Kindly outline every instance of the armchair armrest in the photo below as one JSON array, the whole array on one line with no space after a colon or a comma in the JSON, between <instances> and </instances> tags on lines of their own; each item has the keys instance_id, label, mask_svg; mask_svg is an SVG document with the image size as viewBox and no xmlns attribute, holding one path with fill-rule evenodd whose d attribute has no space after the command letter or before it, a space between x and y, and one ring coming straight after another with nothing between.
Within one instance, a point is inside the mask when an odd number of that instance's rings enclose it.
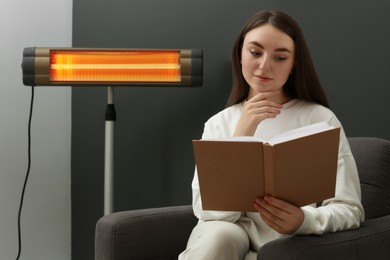
<instances>
[{"instance_id":1,"label":"armchair armrest","mask_svg":"<svg viewBox=\"0 0 390 260\"><path fill-rule=\"evenodd\" d=\"M110 214L103 217L97 222L96 228L95 251L95 260L144 259L176 259L180 252L184 250L189 236L193 228L197 222L197 218L193 215L192 206L175 206L170 207L147 209L119 212Z\"/></svg>"},{"instance_id":2,"label":"armchair armrest","mask_svg":"<svg viewBox=\"0 0 390 260\"><path fill-rule=\"evenodd\" d=\"M310 235L304 235L281 238L270 242L264 245L260 250L258 254L258 259L275 259L282 260L287 259L292 260L294 259L305 260L314 259L319 260L358 259L374 259L378 260L390 259L390 215L382 217L368 220L363 223L359 229L345 231L325 234L320 236Z\"/></svg>"}]
</instances>

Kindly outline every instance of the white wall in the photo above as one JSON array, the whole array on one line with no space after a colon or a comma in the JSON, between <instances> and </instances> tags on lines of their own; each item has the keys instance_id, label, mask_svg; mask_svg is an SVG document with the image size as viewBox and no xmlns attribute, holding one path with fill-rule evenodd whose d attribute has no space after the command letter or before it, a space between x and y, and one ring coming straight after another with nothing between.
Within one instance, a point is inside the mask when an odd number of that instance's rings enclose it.
<instances>
[{"instance_id":1,"label":"white wall","mask_svg":"<svg viewBox=\"0 0 390 260\"><path fill-rule=\"evenodd\" d=\"M63 46L71 46L72 8L72 0L0 0L0 145L0 259L15 259L17 254L17 215L22 187L27 168L27 126L31 88L23 85L21 68L22 54L24 48L34 46L42 47ZM36 260L49 259L61 260L71 258L71 217L70 194L70 157L71 135L71 89L63 87L55 89L38 86L35 90L35 101L32 128L32 161L30 177L27 187L22 215L22 254L20 259Z\"/></svg>"}]
</instances>

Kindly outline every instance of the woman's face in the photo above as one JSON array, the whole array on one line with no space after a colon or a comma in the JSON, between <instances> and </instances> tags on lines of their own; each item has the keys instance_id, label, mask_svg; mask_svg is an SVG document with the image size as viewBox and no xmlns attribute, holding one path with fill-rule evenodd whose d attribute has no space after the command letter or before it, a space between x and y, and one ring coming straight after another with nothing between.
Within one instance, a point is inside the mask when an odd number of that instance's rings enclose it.
<instances>
[{"instance_id":1,"label":"woman's face","mask_svg":"<svg viewBox=\"0 0 390 260\"><path fill-rule=\"evenodd\" d=\"M294 64L294 59L295 45L292 39L285 33L270 24L265 24L248 32L244 39L241 56L242 73L250 88L248 99L261 92L280 91L279 100L284 98L283 87L292 71Z\"/></svg>"}]
</instances>

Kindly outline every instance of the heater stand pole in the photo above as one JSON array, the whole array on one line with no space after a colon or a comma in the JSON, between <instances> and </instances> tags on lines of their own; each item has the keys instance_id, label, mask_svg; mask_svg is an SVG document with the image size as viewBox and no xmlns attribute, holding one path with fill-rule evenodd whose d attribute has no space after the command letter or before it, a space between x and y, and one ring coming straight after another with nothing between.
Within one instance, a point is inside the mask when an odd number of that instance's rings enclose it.
<instances>
[{"instance_id":1,"label":"heater stand pole","mask_svg":"<svg viewBox=\"0 0 390 260\"><path fill-rule=\"evenodd\" d=\"M107 104L105 116L105 169L104 173L105 177L104 186L104 213L105 215L109 214L113 212L113 205L114 175L114 133L116 117L116 113L114 103L114 91L113 87L108 87L107 100Z\"/></svg>"}]
</instances>

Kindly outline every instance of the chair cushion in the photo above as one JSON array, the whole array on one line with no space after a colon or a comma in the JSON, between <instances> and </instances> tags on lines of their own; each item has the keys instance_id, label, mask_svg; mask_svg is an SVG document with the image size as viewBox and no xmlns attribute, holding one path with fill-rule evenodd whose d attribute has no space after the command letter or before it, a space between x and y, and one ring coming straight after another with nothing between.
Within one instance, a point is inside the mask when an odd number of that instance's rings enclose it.
<instances>
[{"instance_id":1,"label":"chair cushion","mask_svg":"<svg viewBox=\"0 0 390 260\"><path fill-rule=\"evenodd\" d=\"M390 214L390 141L382 139L374 138L350 137L348 138L357 166L361 183L362 199L362 203L364 207L366 219L370 219Z\"/></svg>"}]
</instances>

